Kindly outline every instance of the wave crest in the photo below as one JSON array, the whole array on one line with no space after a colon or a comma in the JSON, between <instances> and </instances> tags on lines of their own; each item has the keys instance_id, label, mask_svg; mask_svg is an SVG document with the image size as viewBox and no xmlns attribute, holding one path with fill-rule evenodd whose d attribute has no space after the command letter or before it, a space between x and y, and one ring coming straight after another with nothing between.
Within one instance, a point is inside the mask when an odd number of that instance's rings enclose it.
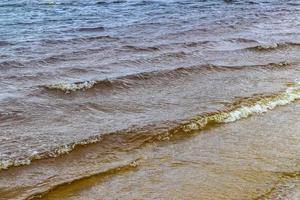
<instances>
[{"instance_id":1,"label":"wave crest","mask_svg":"<svg viewBox=\"0 0 300 200\"><path fill-rule=\"evenodd\" d=\"M84 82L68 83L60 83L47 86L45 87L52 90L58 90L62 91L66 93L69 93L73 91L73 92L79 90L85 90L93 87L97 82L98 81L88 81Z\"/></svg>"},{"instance_id":2,"label":"wave crest","mask_svg":"<svg viewBox=\"0 0 300 200\"><path fill-rule=\"evenodd\" d=\"M293 47L300 47L300 43L288 42L284 42L286 43L279 43L267 44L263 44L247 48L246 49L246 50L255 51L270 51L284 48Z\"/></svg>"},{"instance_id":3,"label":"wave crest","mask_svg":"<svg viewBox=\"0 0 300 200\"><path fill-rule=\"evenodd\" d=\"M59 183L43 191L34 193L25 199L39 199L46 196L51 196L51 194L56 193L54 192L65 190L65 189L70 187L79 186L79 188L83 181L84 182L93 179L99 179L104 178L108 176L111 176L120 174L128 172L137 169L140 164L142 160L142 158L137 158L137 159L121 163L119 163L115 166L113 166L110 168L105 169L102 171L97 172L84 176L80 176L76 178L70 179L72 180L64 180L64 182Z\"/></svg>"},{"instance_id":4,"label":"wave crest","mask_svg":"<svg viewBox=\"0 0 300 200\"><path fill-rule=\"evenodd\" d=\"M154 80L168 80L177 78L191 75L197 73L204 74L213 72L224 71L228 70L228 71L248 69L254 69L259 68L272 70L279 69L290 66L293 64L283 61L285 62L273 63L269 63L264 65L242 66L221 66L209 64L205 65L197 65L189 67L181 67L170 70L144 72L130 75L122 76L116 78L100 80L80 81L82 82L69 83L65 82L52 84L44 86L43 87L47 89L52 90L61 91L65 93L69 93L79 91L83 91L97 87L104 89L105 88L127 88L132 85L139 84L137 81L153 79Z\"/></svg>"}]
</instances>

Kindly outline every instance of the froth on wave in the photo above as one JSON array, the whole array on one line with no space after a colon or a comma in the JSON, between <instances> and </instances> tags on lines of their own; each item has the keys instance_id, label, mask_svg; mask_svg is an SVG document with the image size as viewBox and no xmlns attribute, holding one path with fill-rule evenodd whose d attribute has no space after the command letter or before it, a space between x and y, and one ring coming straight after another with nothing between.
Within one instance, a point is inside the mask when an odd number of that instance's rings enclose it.
<instances>
[{"instance_id":1,"label":"froth on wave","mask_svg":"<svg viewBox=\"0 0 300 200\"><path fill-rule=\"evenodd\" d=\"M56 83L44 86L43 87L49 90L53 91L60 91L66 93L66 94L79 91L83 91L88 90L94 88L102 89L123 88L127 88L140 83L138 81L147 80L154 80L152 81L161 80L168 80L191 75L199 73L199 74L203 74L221 71L227 71L249 69L257 69L255 68L264 69L271 69L269 70L280 69L292 65L292 63L285 62L273 63L269 63L264 65L234 66L221 66L209 64L205 65L197 65L189 67L181 67L169 70L154 71L138 73L136 74L128 75L110 79L98 80L93 80L85 81L70 83L66 82Z\"/></svg>"},{"instance_id":2,"label":"froth on wave","mask_svg":"<svg viewBox=\"0 0 300 200\"><path fill-rule=\"evenodd\" d=\"M229 123L234 122L243 118L246 118L252 115L264 113L277 107L289 104L296 100L300 99L300 82L295 82L292 84L288 84L290 85L285 91L270 95L264 95L256 96L248 98L244 98L233 103L229 105L221 111L214 113L202 114L191 119L177 127L175 129L173 132L177 132L179 130L185 133L188 133L192 131L198 131L208 127L208 126L216 124Z\"/></svg>"},{"instance_id":3,"label":"froth on wave","mask_svg":"<svg viewBox=\"0 0 300 200\"><path fill-rule=\"evenodd\" d=\"M73 92L79 90L85 90L93 87L97 82L98 81L87 81L85 82L66 83L60 83L47 86L45 87L52 90L59 90L64 92L69 93L73 91Z\"/></svg>"},{"instance_id":4,"label":"froth on wave","mask_svg":"<svg viewBox=\"0 0 300 200\"><path fill-rule=\"evenodd\" d=\"M6 169L13 166L29 165L34 160L56 157L70 152L77 147L100 142L108 138L109 142L119 141L121 139L115 139L119 137L123 140L134 141L132 135L134 135L138 138L145 137L145 141L142 143L148 142L159 141L169 139L177 135L183 135L199 131L218 124L231 123L241 119L246 118L252 115L264 113L277 107L289 104L300 99L300 82L289 83L286 90L275 94L255 96L238 100L226 106L223 110L211 113L202 114L180 122L168 123L168 127L162 128L158 126L144 127L147 130L139 129L131 129L99 135L77 142L76 142L59 147L47 152L36 153L28 157L14 160L0 160L0 169ZM154 131L150 129L156 127Z\"/></svg>"}]
</instances>

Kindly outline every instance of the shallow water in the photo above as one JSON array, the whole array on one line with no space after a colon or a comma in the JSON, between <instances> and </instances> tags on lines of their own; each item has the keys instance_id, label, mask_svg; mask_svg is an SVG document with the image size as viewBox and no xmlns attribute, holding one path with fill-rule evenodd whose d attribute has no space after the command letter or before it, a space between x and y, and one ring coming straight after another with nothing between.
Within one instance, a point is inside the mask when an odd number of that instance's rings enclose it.
<instances>
[{"instance_id":1,"label":"shallow water","mask_svg":"<svg viewBox=\"0 0 300 200\"><path fill-rule=\"evenodd\" d=\"M235 199L278 198L293 189L294 200L299 194L299 134L297 130L297 112L300 95L299 75L300 55L300 4L296 1L275 0L271 1L178 1L174 0L156 1L70 1L66 0L42 1L12 1L5 0L0 2L0 173L0 199L25 199L55 188L42 197L48 199L94 199L94 195L106 199L118 199L121 193L127 199ZM142 190L136 190L136 185L144 186ZM173 159L188 160L184 163ZM70 187L64 185L68 182L72 182ZM105 194L108 187L111 194Z\"/></svg>"}]
</instances>

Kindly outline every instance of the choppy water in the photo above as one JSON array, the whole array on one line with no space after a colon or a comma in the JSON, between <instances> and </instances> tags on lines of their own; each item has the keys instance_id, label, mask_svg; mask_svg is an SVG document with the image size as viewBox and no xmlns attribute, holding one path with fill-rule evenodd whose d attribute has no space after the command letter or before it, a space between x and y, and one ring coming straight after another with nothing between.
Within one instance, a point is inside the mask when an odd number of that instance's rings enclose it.
<instances>
[{"instance_id":1,"label":"choppy water","mask_svg":"<svg viewBox=\"0 0 300 200\"><path fill-rule=\"evenodd\" d=\"M287 192L286 185L295 185L295 200L299 196L300 136L297 127L297 112L300 95L299 75L300 57L300 3L294 0L244 1L199 0L183 1L172 0L146 1L129 0L125 1L41 0L2 0L0 6L0 199L26 199L38 194L49 199L93 199L92 194L101 195L92 190L105 191L114 181L114 177L119 177L117 185L130 181L127 189L116 186L112 188L113 192L102 199L118 199L119 191L136 191L126 198L170 199L172 194L161 191L157 186L179 192L172 196L176 199L234 199L279 198ZM229 137L237 143L235 148L225 151L222 145L223 137ZM284 141L287 155L277 156L280 149L277 145ZM188 174L198 173L195 168L205 167L193 181L187 179ZM185 182L184 190L178 190L172 181ZM224 185L218 185L222 190L213 189L217 175ZM135 184L145 184L143 192L133 190ZM225 163L237 171L240 180L226 168ZM190 162L174 162L171 160L187 156ZM278 110L281 106L289 104L289 114ZM198 145L197 153L185 147ZM253 141L245 153L243 144ZM150 179L140 183L141 173ZM265 113L269 114L247 119L253 115ZM85 185L83 192L78 192L79 186ZM206 169L215 173L207 175ZM243 186L238 193L238 183ZM250 171L248 163L254 163ZM233 145L228 140L224 145ZM69 189L66 182L72 182ZM179 150L174 154L173 147Z\"/></svg>"}]
</instances>

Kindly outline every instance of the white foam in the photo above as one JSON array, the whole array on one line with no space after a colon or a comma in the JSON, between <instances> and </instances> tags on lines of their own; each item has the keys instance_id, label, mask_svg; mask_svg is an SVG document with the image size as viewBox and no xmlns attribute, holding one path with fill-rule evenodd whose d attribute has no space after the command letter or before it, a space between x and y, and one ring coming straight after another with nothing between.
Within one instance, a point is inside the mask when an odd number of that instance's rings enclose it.
<instances>
[{"instance_id":1,"label":"white foam","mask_svg":"<svg viewBox=\"0 0 300 200\"><path fill-rule=\"evenodd\" d=\"M86 82L74 83L60 83L47 86L50 89L57 89L66 92L66 93L79 90L85 90L93 87L97 82L95 81L84 81Z\"/></svg>"},{"instance_id":2,"label":"white foam","mask_svg":"<svg viewBox=\"0 0 300 200\"><path fill-rule=\"evenodd\" d=\"M101 136L96 136L98 137L91 138L75 143L64 145L52 151L44 152L38 153L40 152L34 151L32 152L31 156L24 158L13 159L3 160L0 161L0 170L3 169L7 169L10 167L15 166L30 165L33 160L37 160L45 158L54 158L64 154L66 154L70 152L77 146L81 145L85 145L95 143L101 140Z\"/></svg>"},{"instance_id":3,"label":"white foam","mask_svg":"<svg viewBox=\"0 0 300 200\"><path fill-rule=\"evenodd\" d=\"M240 119L249 117L254 114L259 114L264 113L277 107L289 104L294 101L300 98L300 82L296 82L292 84L293 86L287 88L285 91L272 96L264 97L257 98L257 100L250 101L248 102L246 101L242 103L247 103L250 105L245 105L241 104L241 105L234 108L230 111L222 111L214 114L210 114L205 116L198 116L182 126L182 130L187 133L193 131L197 131L202 129L206 127L210 123L227 123L234 122Z\"/></svg>"},{"instance_id":4,"label":"white foam","mask_svg":"<svg viewBox=\"0 0 300 200\"><path fill-rule=\"evenodd\" d=\"M236 121L242 118L245 118L251 115L263 113L273 109L278 106L281 106L289 104L294 101L300 99L300 86L298 82L295 86L289 88L284 92L272 98L268 101L263 101L267 99L262 99L251 106L243 106L228 113L229 116L225 119L224 118L224 123L227 123Z\"/></svg>"},{"instance_id":5,"label":"white foam","mask_svg":"<svg viewBox=\"0 0 300 200\"><path fill-rule=\"evenodd\" d=\"M259 49L266 50L270 49L274 49L278 47L280 45L276 43L272 43L274 44L262 44L256 47Z\"/></svg>"}]
</instances>

